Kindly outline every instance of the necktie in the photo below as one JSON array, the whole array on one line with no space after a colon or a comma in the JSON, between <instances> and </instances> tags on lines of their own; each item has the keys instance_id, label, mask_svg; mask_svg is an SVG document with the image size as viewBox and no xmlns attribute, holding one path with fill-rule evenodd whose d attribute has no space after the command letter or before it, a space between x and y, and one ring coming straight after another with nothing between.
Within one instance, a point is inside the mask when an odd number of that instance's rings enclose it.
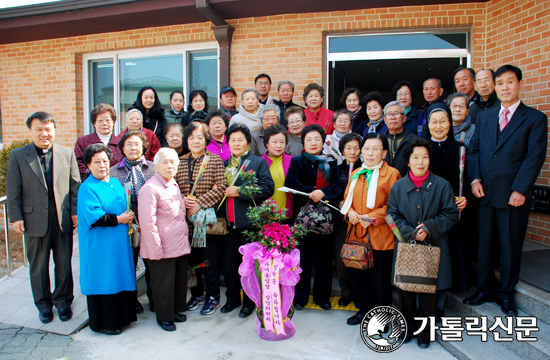
<instances>
[{"instance_id":1,"label":"necktie","mask_svg":"<svg viewBox=\"0 0 550 360\"><path fill-rule=\"evenodd\" d=\"M509 122L510 121L508 117L508 115L510 112L507 108L503 108L500 118L499 124L500 126L500 131L502 132Z\"/></svg>"}]
</instances>

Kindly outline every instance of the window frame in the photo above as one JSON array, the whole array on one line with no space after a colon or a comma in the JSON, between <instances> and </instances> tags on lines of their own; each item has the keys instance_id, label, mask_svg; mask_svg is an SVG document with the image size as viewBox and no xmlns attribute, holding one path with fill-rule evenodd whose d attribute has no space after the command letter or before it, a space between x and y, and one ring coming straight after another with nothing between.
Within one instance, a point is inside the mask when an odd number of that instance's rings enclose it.
<instances>
[{"instance_id":1,"label":"window frame","mask_svg":"<svg viewBox=\"0 0 550 360\"><path fill-rule=\"evenodd\" d=\"M118 120L115 124L114 133L117 136L121 131L121 126L123 115L119 113L120 107L120 80L119 61L125 59L139 57L150 57L181 54L183 58L183 91L186 97L189 92L188 65L189 53L197 51L216 51L217 57L217 93L219 93L220 60L219 47L219 43L215 42L207 42L144 48L117 50L84 54L82 58L83 66L83 100L84 122L84 129L85 135L90 134L93 130L90 119L92 99L91 83L90 79L92 62L97 61L113 60L113 98Z\"/></svg>"}]
</instances>

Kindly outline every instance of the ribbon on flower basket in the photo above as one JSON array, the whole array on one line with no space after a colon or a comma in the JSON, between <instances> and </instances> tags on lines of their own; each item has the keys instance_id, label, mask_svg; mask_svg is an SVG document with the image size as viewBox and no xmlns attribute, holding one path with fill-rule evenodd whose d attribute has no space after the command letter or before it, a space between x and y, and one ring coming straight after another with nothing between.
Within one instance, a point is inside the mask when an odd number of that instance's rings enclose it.
<instances>
[{"instance_id":1,"label":"ribbon on flower basket","mask_svg":"<svg viewBox=\"0 0 550 360\"><path fill-rule=\"evenodd\" d=\"M262 293L263 317L266 330L273 331L277 334L281 334L286 335L283 324L283 319L281 305L281 297L279 279L279 271L283 265L282 261L283 255L279 250L275 249L271 251L262 250L257 258L259 260L263 286Z\"/></svg>"}]
</instances>

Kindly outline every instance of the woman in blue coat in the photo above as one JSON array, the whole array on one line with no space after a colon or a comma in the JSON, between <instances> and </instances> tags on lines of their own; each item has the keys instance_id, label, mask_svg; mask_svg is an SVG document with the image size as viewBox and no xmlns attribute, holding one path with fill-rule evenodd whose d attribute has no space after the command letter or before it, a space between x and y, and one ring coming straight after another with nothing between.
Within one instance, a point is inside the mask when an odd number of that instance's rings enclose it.
<instances>
[{"instance_id":1,"label":"woman in blue coat","mask_svg":"<svg viewBox=\"0 0 550 360\"><path fill-rule=\"evenodd\" d=\"M77 212L79 225L78 229L80 256L80 277L81 291L87 298L90 329L109 335L117 335L121 333L121 327L130 325L136 318L135 298L136 282L132 248L128 234L128 224L135 217L132 211L127 212L126 193L119 181L109 175L110 160L112 155L110 149L100 142L87 147L83 154L83 160L91 174L82 184L79 190Z\"/></svg>"}]
</instances>

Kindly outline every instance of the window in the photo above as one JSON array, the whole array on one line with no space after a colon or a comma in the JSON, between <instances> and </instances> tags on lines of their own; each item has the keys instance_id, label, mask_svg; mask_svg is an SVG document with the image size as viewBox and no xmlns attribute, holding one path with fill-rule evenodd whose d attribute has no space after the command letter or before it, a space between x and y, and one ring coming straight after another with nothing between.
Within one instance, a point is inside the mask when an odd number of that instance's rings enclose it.
<instances>
[{"instance_id":1,"label":"window","mask_svg":"<svg viewBox=\"0 0 550 360\"><path fill-rule=\"evenodd\" d=\"M124 117L127 110L135 101L139 90L144 86L152 86L157 92L160 101L166 112L169 108L169 97L171 92L175 90L181 90L185 95L186 108L189 101L188 96L191 91L197 89L203 90L208 94L210 109L218 107L218 87L219 71L217 43L205 43L191 45L144 49L85 55L83 59L85 72L84 76L85 80L84 92L85 130L86 135L93 132L93 127L89 119L91 109L100 102L112 104L117 110L118 120L115 125L115 133L118 134L124 127Z\"/></svg>"}]
</instances>

